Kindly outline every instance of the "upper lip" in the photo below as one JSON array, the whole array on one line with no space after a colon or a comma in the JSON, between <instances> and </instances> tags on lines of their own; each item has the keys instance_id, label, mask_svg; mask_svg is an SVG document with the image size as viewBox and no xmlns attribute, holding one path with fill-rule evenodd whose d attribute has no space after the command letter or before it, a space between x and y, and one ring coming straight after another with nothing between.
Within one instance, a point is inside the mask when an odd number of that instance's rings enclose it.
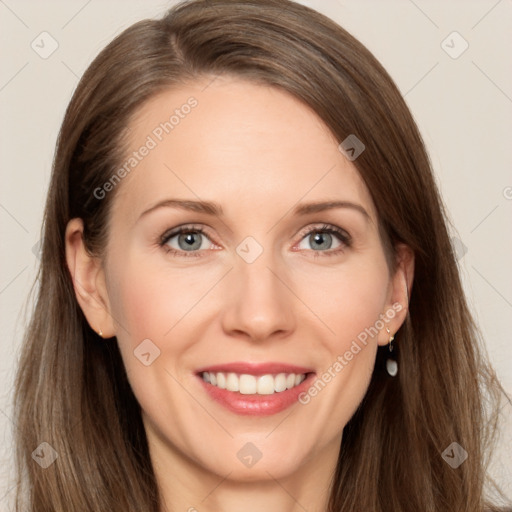
<instances>
[{"instance_id":1,"label":"upper lip","mask_svg":"<svg viewBox=\"0 0 512 512\"><path fill-rule=\"evenodd\" d=\"M204 367L198 370L197 373L210 372L215 373L222 372L227 373L248 374L258 376L258 375L273 374L286 373L303 374L312 373L314 370L305 367L289 364L277 362L258 363L254 362L230 362Z\"/></svg>"}]
</instances>

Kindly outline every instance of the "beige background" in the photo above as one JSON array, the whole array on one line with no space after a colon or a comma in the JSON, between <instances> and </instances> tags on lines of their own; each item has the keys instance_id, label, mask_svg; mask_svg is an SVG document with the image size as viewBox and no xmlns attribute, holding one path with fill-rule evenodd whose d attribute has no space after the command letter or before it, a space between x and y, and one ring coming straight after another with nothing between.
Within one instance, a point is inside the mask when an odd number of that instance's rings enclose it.
<instances>
[{"instance_id":1,"label":"beige background","mask_svg":"<svg viewBox=\"0 0 512 512\"><path fill-rule=\"evenodd\" d=\"M449 1L403 0L387 1L321 0L302 2L330 16L369 47L395 79L419 125L428 147L444 200L447 205L460 253L460 263L467 294L486 339L490 356L508 392L512 393L512 344L509 332L512 315L512 231L510 222L512 206L511 144L512 124L512 73L510 62L512 23L512 0ZM11 470L12 428L11 390L20 341L25 322L22 308L35 275L37 260L34 247L38 243L43 207L56 137L65 109L79 78L96 54L117 34L135 21L160 15L172 3L161 1L30 1L0 0L0 34L3 59L0 78L1 152L0 227L1 242L0 269L1 352L0 369L0 510L9 510L14 489ZM505 404L502 410L508 418L496 455L493 472L512 497L512 406ZM30 47L39 43L45 37L45 50L58 43L58 48L47 58L43 58Z\"/></svg>"}]
</instances>

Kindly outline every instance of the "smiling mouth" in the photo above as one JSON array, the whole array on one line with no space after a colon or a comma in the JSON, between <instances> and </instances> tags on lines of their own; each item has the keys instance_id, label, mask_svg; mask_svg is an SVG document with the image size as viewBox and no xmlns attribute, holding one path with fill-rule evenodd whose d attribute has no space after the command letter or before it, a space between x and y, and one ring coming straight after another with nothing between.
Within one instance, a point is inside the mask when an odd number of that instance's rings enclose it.
<instances>
[{"instance_id":1,"label":"smiling mouth","mask_svg":"<svg viewBox=\"0 0 512 512\"><path fill-rule=\"evenodd\" d=\"M237 392L243 395L270 395L291 389L301 384L307 377L310 373L289 373L267 374L257 376L249 374L240 374L232 372L207 372L205 371L200 373L201 378L207 383L220 389L225 389L232 392Z\"/></svg>"}]
</instances>

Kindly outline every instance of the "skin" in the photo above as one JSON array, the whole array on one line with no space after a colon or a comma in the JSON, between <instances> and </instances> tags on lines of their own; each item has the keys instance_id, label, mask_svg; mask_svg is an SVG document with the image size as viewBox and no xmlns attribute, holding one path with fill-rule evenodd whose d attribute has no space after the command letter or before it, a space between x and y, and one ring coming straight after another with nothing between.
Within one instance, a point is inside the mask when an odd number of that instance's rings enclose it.
<instances>
[{"instance_id":1,"label":"skin","mask_svg":"<svg viewBox=\"0 0 512 512\"><path fill-rule=\"evenodd\" d=\"M82 220L73 218L66 230L67 258L78 300L92 328L107 337L116 336L134 393L141 405L151 456L164 502L162 510L234 511L325 511L343 429L367 391L378 345L388 344L389 336L384 327L306 406L298 403L280 413L266 417L240 416L211 401L194 374L199 367L233 361L286 362L313 368L318 377L346 352L358 335L399 302L402 308L385 324L394 335L405 319L414 266L413 253L405 246L398 246L399 266L395 275L390 275L377 229L377 213L369 192L353 164L338 149L338 142L313 111L284 92L236 78L219 77L205 89L211 79L164 92L144 105L132 123L130 146L135 151L161 122L192 95L199 103L118 186L115 193L105 258L89 256L82 243ZM206 229L197 257L177 256L158 243L165 232L185 223ZM220 216L163 206L141 216L142 212L168 198L214 201L223 207ZM299 204L329 200L346 200L364 207L369 217L352 208L337 208L302 216L292 211ZM320 250L314 236L326 223L347 231L353 240L350 246L333 236ZM134 355L135 348L148 338L162 351L150 366L144 366ZM254 238L264 251L253 263L247 263L235 250L248 235ZM251 441L263 456L249 469L236 457L239 450ZM179 251L177 236L167 243Z\"/></svg>"}]
</instances>

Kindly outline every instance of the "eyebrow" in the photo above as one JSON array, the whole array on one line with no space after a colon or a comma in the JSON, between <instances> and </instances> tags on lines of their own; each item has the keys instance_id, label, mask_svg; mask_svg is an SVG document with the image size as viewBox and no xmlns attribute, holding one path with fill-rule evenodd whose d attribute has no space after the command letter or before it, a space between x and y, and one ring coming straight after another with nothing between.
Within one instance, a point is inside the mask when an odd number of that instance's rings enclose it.
<instances>
[{"instance_id":1,"label":"eyebrow","mask_svg":"<svg viewBox=\"0 0 512 512\"><path fill-rule=\"evenodd\" d=\"M308 203L297 206L294 210L293 213L297 215L305 215L324 211L337 208L348 208L353 209L359 212L364 216L366 220L370 221L371 217L370 216L364 207L359 204L347 201L332 200L334 201L316 202Z\"/></svg>"},{"instance_id":2,"label":"eyebrow","mask_svg":"<svg viewBox=\"0 0 512 512\"><path fill-rule=\"evenodd\" d=\"M157 209L165 207L174 208L217 216L222 216L223 212L222 207L216 203L208 201L203 201L170 199L166 199L155 204L141 214L140 217L144 216Z\"/></svg>"},{"instance_id":3,"label":"eyebrow","mask_svg":"<svg viewBox=\"0 0 512 512\"><path fill-rule=\"evenodd\" d=\"M219 204L211 201L204 201L171 199L167 199L157 203L142 213L139 218L144 216L157 209L165 207L181 209L221 217L223 214L223 209ZM298 215L306 215L337 208L349 208L358 211L364 216L366 220L371 221L370 216L362 205L348 201L331 200L333 201L316 202L306 203L299 205L293 210L293 214Z\"/></svg>"}]
</instances>

